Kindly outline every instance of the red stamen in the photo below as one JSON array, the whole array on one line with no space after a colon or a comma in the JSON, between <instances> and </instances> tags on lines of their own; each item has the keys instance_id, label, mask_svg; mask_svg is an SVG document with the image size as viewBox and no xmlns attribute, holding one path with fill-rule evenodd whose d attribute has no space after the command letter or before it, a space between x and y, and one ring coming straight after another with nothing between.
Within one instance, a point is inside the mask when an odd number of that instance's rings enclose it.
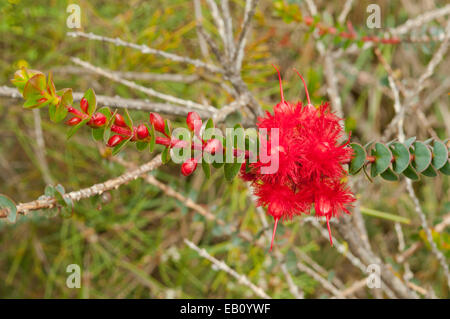
<instances>
[{"instance_id":1,"label":"red stamen","mask_svg":"<svg viewBox=\"0 0 450 319\"><path fill-rule=\"evenodd\" d=\"M282 86L282 81L280 73L280 72L272 63L272 65L276 70L278 74L279 80L280 92L281 98L281 102L283 103L285 102L284 97Z\"/></svg>"},{"instance_id":2,"label":"red stamen","mask_svg":"<svg viewBox=\"0 0 450 319\"><path fill-rule=\"evenodd\" d=\"M277 226L279 220L279 216L278 218L275 218L275 222L274 226L273 231L271 242L270 251L272 251L274 239L275 237Z\"/></svg>"},{"instance_id":3,"label":"red stamen","mask_svg":"<svg viewBox=\"0 0 450 319\"><path fill-rule=\"evenodd\" d=\"M305 90L308 103L308 105L312 105L310 99L309 94L306 83L304 79L300 73L294 68L294 70L298 75L301 79L304 85Z\"/></svg>"},{"instance_id":4,"label":"red stamen","mask_svg":"<svg viewBox=\"0 0 450 319\"><path fill-rule=\"evenodd\" d=\"M328 228L330 243L332 247L333 245L332 237L331 233L331 230L329 222L330 219L327 215L327 228Z\"/></svg>"}]
</instances>

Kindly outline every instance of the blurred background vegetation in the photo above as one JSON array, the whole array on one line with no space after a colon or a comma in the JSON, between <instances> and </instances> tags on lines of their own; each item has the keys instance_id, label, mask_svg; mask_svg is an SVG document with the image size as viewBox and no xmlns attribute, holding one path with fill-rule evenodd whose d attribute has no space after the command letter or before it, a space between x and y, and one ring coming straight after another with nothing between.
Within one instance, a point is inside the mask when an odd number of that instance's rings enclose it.
<instances>
[{"instance_id":1,"label":"blurred background vegetation","mask_svg":"<svg viewBox=\"0 0 450 319\"><path fill-rule=\"evenodd\" d=\"M5 298L237 298L254 297L251 291L224 272L218 271L183 243L184 238L190 239L262 288L273 298L293 298L277 260L268 252L269 242L261 237L262 225L245 184L236 178L232 184L226 182L221 170L214 170L211 179L206 180L200 169L190 178L180 177L179 165L169 164L152 173L156 178L209 210L219 218L262 241L264 249L241 239L237 235L197 214L180 201L166 195L158 188L140 179L100 196L77 202L72 218L62 218L53 211L38 212L19 218L15 225L0 220L0 297ZM194 68L133 50L104 43L66 37L66 6L76 2L82 9L82 31L113 37L186 56L215 61L210 57L203 57L199 49L192 1L175 0L87 1L3 0L0 5L0 85L12 86L9 82L18 66L26 66L46 72L53 70L57 88L70 87L79 92L93 86L97 94L147 99L144 94L84 71L74 72L66 67L75 67L68 58L75 56L110 70L158 73L197 74ZM0 192L19 202L30 201L42 195L47 182L63 184L67 191L76 190L117 176L125 171L124 167L104 156L103 148L89 139L89 130L82 130L68 142L65 136L67 127L50 123L46 111L41 111L45 143L45 154L49 167L48 175L37 155L33 113L22 109L20 100L0 98ZM267 111L279 100L278 83L271 62L282 67L285 95L290 100L304 99L303 87L291 68L296 67L305 76L314 105L328 99L323 63L315 48L315 42L308 28L296 19L308 14L304 0L275 1L263 0L258 6L245 52L243 79ZM364 143L380 138L394 114L391 99L382 92L389 90L386 72L370 48L355 55L345 55L336 61L336 74L346 120L346 130L353 130L353 140ZM403 226L407 248L417 241L425 243L409 260L414 283L442 298L450 297L446 281L438 262L431 253L413 206L402 182L387 182L377 177L372 183L360 175L354 189L363 207L407 218L412 222ZM306 256L322 266L325 279L339 278L347 287L364 276L315 229L296 218L279 226L276 243L286 258L286 263L295 283L303 290L308 298L328 298L331 294L312 278L297 268L296 261ZM369 34L382 34L384 29L396 26L425 11L444 5L446 1L387 1L355 1L348 18L357 30L363 30ZM156 90L194 101L207 101L218 108L233 99L220 85L223 79L201 74L199 80L183 82L163 81L136 81ZM381 46L382 54L407 83L421 74L439 43L403 43L397 46ZM423 178L414 185L430 225L439 224L450 211L449 178L441 175L435 178ZM405 126L406 134L425 141L433 131L442 141L449 137L448 97L446 93L437 97L423 110L431 127L425 126L415 113L409 114ZM372 247L395 271L402 272L402 266L395 261L398 243L393 221L363 214ZM322 19L333 26L344 1L324 1L316 1ZM421 96L422 101L446 80L448 92L449 61L447 56ZM382 9L382 29L374 31L365 27L367 3L379 3ZM68 289L66 267L70 264L80 264L83 276L81 289ZM129 147L118 156L130 163L143 164L154 155ZM450 256L450 236L447 229L440 233L435 232L436 241L448 260ZM236 24L240 23L245 1L233 0L231 5ZM202 5L207 30L215 33L207 6ZM445 18L441 18L427 25L442 33ZM133 111L131 116L138 120L146 120L148 113ZM370 288L358 292L358 297L374 297ZM239 122L239 114L227 118L226 126ZM176 125L184 125L183 119L171 116Z\"/></svg>"}]
</instances>

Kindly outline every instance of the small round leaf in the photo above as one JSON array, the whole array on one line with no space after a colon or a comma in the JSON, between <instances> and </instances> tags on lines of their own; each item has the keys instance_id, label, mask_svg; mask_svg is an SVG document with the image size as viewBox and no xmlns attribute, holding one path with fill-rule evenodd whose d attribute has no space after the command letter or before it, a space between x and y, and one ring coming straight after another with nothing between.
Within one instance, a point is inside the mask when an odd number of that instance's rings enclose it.
<instances>
[{"instance_id":1,"label":"small round leaf","mask_svg":"<svg viewBox=\"0 0 450 319\"><path fill-rule=\"evenodd\" d=\"M431 161L432 157L431 152L425 144L417 141L413 143L414 148L412 152L414 155L413 165L417 172L421 172L428 168L428 167L431 163Z\"/></svg>"}]
</instances>

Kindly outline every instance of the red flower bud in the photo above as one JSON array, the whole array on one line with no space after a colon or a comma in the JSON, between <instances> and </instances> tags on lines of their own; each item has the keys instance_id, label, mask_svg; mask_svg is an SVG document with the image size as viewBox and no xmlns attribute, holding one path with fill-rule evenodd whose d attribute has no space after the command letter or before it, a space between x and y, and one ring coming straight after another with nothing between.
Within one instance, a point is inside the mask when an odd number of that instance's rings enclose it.
<instances>
[{"instance_id":1,"label":"red flower bud","mask_svg":"<svg viewBox=\"0 0 450 319\"><path fill-rule=\"evenodd\" d=\"M88 123L88 125L92 126L93 127L100 127L104 125L105 125L107 119L105 115L101 113L94 113Z\"/></svg>"},{"instance_id":2,"label":"red flower bud","mask_svg":"<svg viewBox=\"0 0 450 319\"><path fill-rule=\"evenodd\" d=\"M141 124L137 127L136 132L137 138L141 140L147 138L149 136L149 132L147 126L143 124Z\"/></svg>"},{"instance_id":3,"label":"red flower bud","mask_svg":"<svg viewBox=\"0 0 450 319\"><path fill-rule=\"evenodd\" d=\"M181 172L184 176L188 176L192 174L195 170L197 166L197 160L193 158L191 159L189 159L184 162L181 167Z\"/></svg>"},{"instance_id":4,"label":"red flower bud","mask_svg":"<svg viewBox=\"0 0 450 319\"><path fill-rule=\"evenodd\" d=\"M121 127L127 127L127 126L124 120L123 116L118 113L117 112L115 116L115 120L114 124Z\"/></svg>"},{"instance_id":5,"label":"red flower bud","mask_svg":"<svg viewBox=\"0 0 450 319\"><path fill-rule=\"evenodd\" d=\"M204 151L208 153L210 153L214 155L217 151L223 149L223 147L221 141L217 139L213 139L209 140L204 148Z\"/></svg>"},{"instance_id":6,"label":"red flower bud","mask_svg":"<svg viewBox=\"0 0 450 319\"><path fill-rule=\"evenodd\" d=\"M311 26L313 24L314 20L312 17L305 17L304 20L305 24L309 26Z\"/></svg>"},{"instance_id":7,"label":"red flower bud","mask_svg":"<svg viewBox=\"0 0 450 319\"><path fill-rule=\"evenodd\" d=\"M114 147L118 145L124 138L122 136L118 135L112 135L108 141L107 146L110 147Z\"/></svg>"},{"instance_id":8,"label":"red flower bud","mask_svg":"<svg viewBox=\"0 0 450 319\"><path fill-rule=\"evenodd\" d=\"M194 131L196 128L197 127L201 127L202 123L202 121L199 115L195 112L189 112L187 116L186 121L188 127L190 131Z\"/></svg>"},{"instance_id":9,"label":"red flower bud","mask_svg":"<svg viewBox=\"0 0 450 319\"><path fill-rule=\"evenodd\" d=\"M84 113L88 114L88 108L89 104L86 98L83 97L80 102L80 106Z\"/></svg>"},{"instance_id":10,"label":"red flower bud","mask_svg":"<svg viewBox=\"0 0 450 319\"><path fill-rule=\"evenodd\" d=\"M156 131L163 133L165 133L165 125L164 120L161 115L160 115L157 113L150 113L150 119L149 117L150 123L152 123Z\"/></svg>"},{"instance_id":11,"label":"red flower bud","mask_svg":"<svg viewBox=\"0 0 450 319\"><path fill-rule=\"evenodd\" d=\"M81 122L81 119L77 117L74 117L66 121L66 124L70 126L74 126Z\"/></svg>"}]
</instances>

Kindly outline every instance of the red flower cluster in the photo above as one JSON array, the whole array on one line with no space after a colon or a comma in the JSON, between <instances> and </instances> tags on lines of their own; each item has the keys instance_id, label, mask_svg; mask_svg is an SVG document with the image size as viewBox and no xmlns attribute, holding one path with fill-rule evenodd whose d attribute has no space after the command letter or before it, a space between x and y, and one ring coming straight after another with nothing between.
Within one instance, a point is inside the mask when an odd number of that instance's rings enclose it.
<instances>
[{"instance_id":1,"label":"red flower cluster","mask_svg":"<svg viewBox=\"0 0 450 319\"><path fill-rule=\"evenodd\" d=\"M273 141L269 138L267 142L269 153L274 151L278 152L278 170L272 174L263 174L260 169L265 166L270 166L271 162L265 163L260 159L256 162L243 165L241 169L241 176L244 180L252 182L259 205L268 207L268 213L275 218L271 248L279 219L291 219L294 215L308 214L314 204L316 217L325 216L332 246L332 238L329 223L330 218L339 216L341 212L349 213L347 207L355 200L353 195L343 180L346 175L343 165L351 160L353 152L351 148L347 146L349 142L342 144L338 142L342 135L341 119L331 112L328 102L316 108L311 104L304 79L299 75L305 86L308 104L303 106L301 102L291 103L284 100L280 74L277 69L280 83L281 101L275 106L273 114L266 112L265 116L258 119L257 125L259 129L267 129L269 137L271 129L279 129L279 138L278 145L273 145L278 141Z\"/></svg>"}]
</instances>

